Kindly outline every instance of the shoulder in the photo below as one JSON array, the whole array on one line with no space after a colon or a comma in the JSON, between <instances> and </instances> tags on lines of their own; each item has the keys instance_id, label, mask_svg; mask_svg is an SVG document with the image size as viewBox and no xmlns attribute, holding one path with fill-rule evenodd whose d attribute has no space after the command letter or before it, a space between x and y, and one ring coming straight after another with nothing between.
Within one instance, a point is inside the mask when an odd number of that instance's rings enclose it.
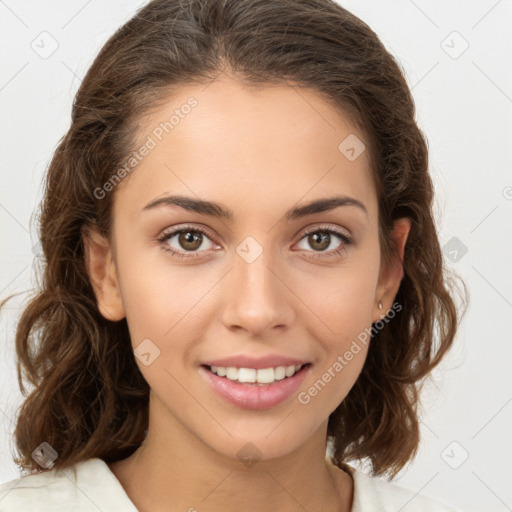
<instances>
[{"instance_id":1,"label":"shoulder","mask_svg":"<svg viewBox=\"0 0 512 512\"><path fill-rule=\"evenodd\" d=\"M75 512L85 512L102 510L102 512L120 511L125 512L137 512L136 508L125 493L121 485L104 461L98 458L92 458L64 469L57 469L23 476L0 485L0 512L17 512L22 510L26 512L52 512L73 510Z\"/></svg>"},{"instance_id":2,"label":"shoulder","mask_svg":"<svg viewBox=\"0 0 512 512\"><path fill-rule=\"evenodd\" d=\"M372 510L378 510L380 512L457 512L456 510L417 492L381 478L370 476L346 464L343 468L352 476L354 484L354 497L351 512L366 512Z\"/></svg>"}]
</instances>

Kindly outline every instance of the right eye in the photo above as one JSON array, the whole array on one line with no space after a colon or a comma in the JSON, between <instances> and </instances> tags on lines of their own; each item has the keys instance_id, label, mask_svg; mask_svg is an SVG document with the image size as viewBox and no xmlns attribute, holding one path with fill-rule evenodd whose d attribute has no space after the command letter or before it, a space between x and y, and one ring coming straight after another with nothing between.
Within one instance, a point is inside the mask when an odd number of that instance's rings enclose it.
<instances>
[{"instance_id":1,"label":"right eye","mask_svg":"<svg viewBox=\"0 0 512 512\"><path fill-rule=\"evenodd\" d=\"M199 256L194 255L198 250L203 244L205 238L213 244L207 232L201 228L190 226L182 226L171 231L165 232L163 234L158 240L164 250L174 256L181 258L194 258ZM180 247L173 246L168 243L177 235L179 235L176 241Z\"/></svg>"}]
</instances>

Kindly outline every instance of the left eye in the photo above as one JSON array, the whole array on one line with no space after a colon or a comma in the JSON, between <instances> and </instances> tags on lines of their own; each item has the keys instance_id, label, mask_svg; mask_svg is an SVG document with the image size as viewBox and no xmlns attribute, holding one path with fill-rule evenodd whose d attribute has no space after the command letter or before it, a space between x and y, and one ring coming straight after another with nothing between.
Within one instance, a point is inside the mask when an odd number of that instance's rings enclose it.
<instances>
[{"instance_id":1,"label":"left eye","mask_svg":"<svg viewBox=\"0 0 512 512\"><path fill-rule=\"evenodd\" d=\"M310 247L316 246L315 252L332 252L336 253L346 245L350 244L351 241L349 236L336 230L330 229L318 229L318 228L304 234L301 240L301 243L304 239ZM327 250L333 241L333 236L342 242L335 250L331 246L331 251Z\"/></svg>"}]
</instances>

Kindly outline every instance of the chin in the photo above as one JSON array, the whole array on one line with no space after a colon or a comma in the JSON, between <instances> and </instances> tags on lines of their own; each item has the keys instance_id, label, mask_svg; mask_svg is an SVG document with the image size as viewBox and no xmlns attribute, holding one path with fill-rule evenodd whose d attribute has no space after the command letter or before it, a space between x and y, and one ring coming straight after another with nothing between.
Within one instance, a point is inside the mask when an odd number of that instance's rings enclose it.
<instances>
[{"instance_id":1,"label":"chin","mask_svg":"<svg viewBox=\"0 0 512 512\"><path fill-rule=\"evenodd\" d=\"M226 429L234 437L230 437L224 430L222 436L211 438L212 431L202 437L203 441L216 451L229 459L237 459L248 467L252 467L256 462L275 459L286 456L298 449L312 435L312 431L302 429L296 418L292 419L294 414L289 412L280 418L270 417L263 421L238 423L236 427L230 428L228 423L224 423Z\"/></svg>"}]
</instances>

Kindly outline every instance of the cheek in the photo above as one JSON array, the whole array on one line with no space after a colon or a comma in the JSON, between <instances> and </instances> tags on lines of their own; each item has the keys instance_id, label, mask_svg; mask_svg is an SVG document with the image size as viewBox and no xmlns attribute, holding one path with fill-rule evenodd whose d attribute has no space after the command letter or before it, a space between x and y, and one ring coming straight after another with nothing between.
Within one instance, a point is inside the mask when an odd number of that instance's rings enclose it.
<instances>
[{"instance_id":1,"label":"cheek","mask_svg":"<svg viewBox=\"0 0 512 512\"><path fill-rule=\"evenodd\" d=\"M322 322L315 321L310 324L310 337L316 341L319 358L315 366L315 370L306 381L297 398L300 404L308 408L310 414L319 416L332 413L345 398L359 377L365 362L371 338L371 303L373 296L370 286L365 292L358 286L358 293L350 293L352 289L348 286L330 295L329 299L319 300L312 306L320 308Z\"/></svg>"},{"instance_id":2,"label":"cheek","mask_svg":"<svg viewBox=\"0 0 512 512\"><path fill-rule=\"evenodd\" d=\"M333 411L346 396L356 381L363 367L371 338L372 313L378 276L378 262L368 258L360 260L357 265L340 269L328 276L320 277L312 282L305 283L301 292L307 298L306 302L308 307L307 318L312 319L305 324L310 334L321 349L316 370L306 382L298 399L299 403L319 412Z\"/></svg>"},{"instance_id":3,"label":"cheek","mask_svg":"<svg viewBox=\"0 0 512 512\"><path fill-rule=\"evenodd\" d=\"M148 338L154 340L161 349L172 342L174 351L179 349L179 340L194 339L194 331L200 332L201 327L204 323L204 307L207 302L206 295L218 281L218 276L212 275L207 266L180 266L168 261L164 252L156 247L150 250L125 252L118 257L121 293L133 346Z\"/></svg>"},{"instance_id":4,"label":"cheek","mask_svg":"<svg viewBox=\"0 0 512 512\"><path fill-rule=\"evenodd\" d=\"M368 279L366 275L358 276L353 272L348 275L334 276L323 283L315 281L314 286L309 287L307 295L307 303L315 314L319 317L334 334L348 334L351 326L361 326L371 322L371 315L375 291L375 285L372 279Z\"/></svg>"},{"instance_id":5,"label":"cheek","mask_svg":"<svg viewBox=\"0 0 512 512\"><path fill-rule=\"evenodd\" d=\"M371 324L378 277L378 262L371 258L357 255L349 262L340 264L339 267L315 269L315 273L310 275L306 280L303 276L294 285L294 292L299 295L317 320L319 327L339 343L346 339L358 334L356 333Z\"/></svg>"}]
</instances>

